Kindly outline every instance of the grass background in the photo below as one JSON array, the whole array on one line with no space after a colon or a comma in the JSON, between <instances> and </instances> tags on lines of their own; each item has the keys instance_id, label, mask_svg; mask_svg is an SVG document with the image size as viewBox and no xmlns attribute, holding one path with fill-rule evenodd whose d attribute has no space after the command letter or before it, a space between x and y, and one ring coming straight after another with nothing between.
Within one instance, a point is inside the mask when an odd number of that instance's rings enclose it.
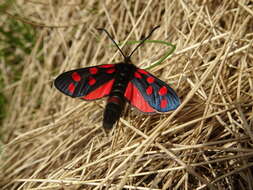
<instances>
[{"instance_id":1,"label":"grass background","mask_svg":"<svg viewBox=\"0 0 253 190\"><path fill-rule=\"evenodd\" d=\"M0 189L139 189L143 190L176 189L253 189L252 181L253 151L252 147L253 139L252 127L253 119L253 51L252 47L253 35L253 1L222 1L218 0L202 1L154 1L150 0L124 1L45 1L33 0L25 1L1 1L0 34L0 107L1 126L0 131ZM102 27L110 31L117 41L138 40L147 35L152 28L158 25L162 26L154 32L151 39L166 41L176 45L176 50L166 61L151 69L152 73L172 86L178 93L182 102L181 106L176 110L167 114L144 115L128 107L116 126L107 137L101 127L101 122L105 104L104 100L85 102L78 99L72 99L58 92L52 85L55 77L64 71L76 68L122 61L122 57L114 47L104 33L97 32L96 28ZM133 63L142 68L148 67L157 61L168 49L160 44L144 44L132 58ZM123 47L123 52L129 52L134 46Z\"/></svg>"}]
</instances>

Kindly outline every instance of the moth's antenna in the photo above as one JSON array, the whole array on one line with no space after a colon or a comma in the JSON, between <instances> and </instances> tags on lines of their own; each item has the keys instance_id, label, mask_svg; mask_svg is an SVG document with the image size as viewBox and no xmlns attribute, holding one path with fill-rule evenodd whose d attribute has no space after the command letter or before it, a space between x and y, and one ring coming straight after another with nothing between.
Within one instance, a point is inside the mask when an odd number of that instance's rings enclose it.
<instances>
[{"instance_id":1,"label":"moth's antenna","mask_svg":"<svg viewBox=\"0 0 253 190\"><path fill-rule=\"evenodd\" d=\"M115 45L121 53L123 56L125 60L130 60L130 58L137 49L149 38L156 29L160 27L161 26L156 26L156 27L152 29L148 36L143 39L135 48L131 53L129 56L125 56L125 54L123 52L114 40L113 38L106 29L102 28L97 28L97 30L104 31Z\"/></svg>"},{"instance_id":2,"label":"moth's antenna","mask_svg":"<svg viewBox=\"0 0 253 190\"><path fill-rule=\"evenodd\" d=\"M156 27L152 29L148 36L143 39L135 48L128 57L129 60L130 58L135 51L149 38L156 29L160 27L161 26L156 26Z\"/></svg>"},{"instance_id":3,"label":"moth's antenna","mask_svg":"<svg viewBox=\"0 0 253 190\"><path fill-rule=\"evenodd\" d=\"M125 54L123 52L114 40L107 30L103 28L97 28L97 30L104 31L108 36L111 40L116 46L121 53L123 55L124 59L128 59L127 55L126 57Z\"/></svg>"}]
</instances>

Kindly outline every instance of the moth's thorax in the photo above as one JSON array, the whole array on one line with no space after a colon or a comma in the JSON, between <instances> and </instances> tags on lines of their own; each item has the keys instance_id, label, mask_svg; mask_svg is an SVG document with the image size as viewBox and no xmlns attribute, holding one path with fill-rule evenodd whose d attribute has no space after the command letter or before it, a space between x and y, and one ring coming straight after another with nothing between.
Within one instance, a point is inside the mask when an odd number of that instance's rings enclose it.
<instances>
[{"instance_id":1,"label":"moth's thorax","mask_svg":"<svg viewBox=\"0 0 253 190\"><path fill-rule=\"evenodd\" d=\"M127 87L129 81L133 76L134 72L136 69L136 68L133 64L122 62L115 65L116 66L117 74L115 76L115 80L111 91L110 96L116 93L117 94L121 94L119 95L124 96L125 91Z\"/></svg>"}]
</instances>

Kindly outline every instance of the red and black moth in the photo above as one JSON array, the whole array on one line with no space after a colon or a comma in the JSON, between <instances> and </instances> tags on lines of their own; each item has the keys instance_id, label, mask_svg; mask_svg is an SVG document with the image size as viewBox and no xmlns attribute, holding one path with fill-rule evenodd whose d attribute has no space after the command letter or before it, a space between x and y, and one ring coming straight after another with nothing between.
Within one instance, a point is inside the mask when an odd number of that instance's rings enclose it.
<instances>
[{"instance_id":1,"label":"red and black moth","mask_svg":"<svg viewBox=\"0 0 253 190\"><path fill-rule=\"evenodd\" d=\"M158 26L151 30L151 33L139 43L129 56L125 56L125 55L111 36L105 29L98 29L107 33L109 37L120 51L124 58L124 61L116 64L107 64L72 70L63 73L56 78L54 82L55 87L63 93L74 98L78 97L84 100L94 100L109 96L107 102L104 113L103 122L103 127L108 130L112 128L114 124L118 121L124 108L126 102L128 102L143 113L167 112L176 109L180 104L179 98L174 90L167 84L143 69L138 68L131 62L130 58L135 51L144 43L159 26Z\"/></svg>"}]
</instances>

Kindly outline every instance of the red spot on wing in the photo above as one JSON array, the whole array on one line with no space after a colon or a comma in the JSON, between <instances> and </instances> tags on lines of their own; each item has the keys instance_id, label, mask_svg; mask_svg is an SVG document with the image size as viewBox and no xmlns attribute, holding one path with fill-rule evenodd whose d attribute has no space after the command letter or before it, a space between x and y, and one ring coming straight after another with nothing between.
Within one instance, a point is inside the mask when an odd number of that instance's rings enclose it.
<instances>
[{"instance_id":1,"label":"red spot on wing","mask_svg":"<svg viewBox=\"0 0 253 190\"><path fill-rule=\"evenodd\" d=\"M81 76L76 72L73 72L71 76L72 78L75 82L79 82L81 80Z\"/></svg>"},{"instance_id":2,"label":"red spot on wing","mask_svg":"<svg viewBox=\"0 0 253 190\"><path fill-rule=\"evenodd\" d=\"M152 86L148 86L146 90L146 92L149 96L150 95L153 93L153 87Z\"/></svg>"},{"instance_id":3,"label":"red spot on wing","mask_svg":"<svg viewBox=\"0 0 253 190\"><path fill-rule=\"evenodd\" d=\"M114 79L111 80L106 83L102 85L98 88L94 90L87 95L83 97L82 98L82 99L87 100L93 100L105 97L105 96L109 95L110 92L113 84L114 83Z\"/></svg>"},{"instance_id":4,"label":"red spot on wing","mask_svg":"<svg viewBox=\"0 0 253 190\"><path fill-rule=\"evenodd\" d=\"M134 75L134 77L138 78L142 78L143 77L139 74L141 73L135 72Z\"/></svg>"},{"instance_id":5,"label":"red spot on wing","mask_svg":"<svg viewBox=\"0 0 253 190\"><path fill-rule=\"evenodd\" d=\"M153 83L155 80L153 77L149 76L146 80L149 84Z\"/></svg>"},{"instance_id":6,"label":"red spot on wing","mask_svg":"<svg viewBox=\"0 0 253 190\"><path fill-rule=\"evenodd\" d=\"M91 86L95 84L96 83L96 79L92 77L89 77L88 80L88 84Z\"/></svg>"},{"instance_id":7,"label":"red spot on wing","mask_svg":"<svg viewBox=\"0 0 253 190\"><path fill-rule=\"evenodd\" d=\"M164 86L162 86L159 90L158 92L160 96L163 96L167 94L167 88Z\"/></svg>"},{"instance_id":8,"label":"red spot on wing","mask_svg":"<svg viewBox=\"0 0 253 190\"><path fill-rule=\"evenodd\" d=\"M163 98L160 103L160 107L162 108L166 108L168 104L168 102L166 98Z\"/></svg>"},{"instance_id":9,"label":"red spot on wing","mask_svg":"<svg viewBox=\"0 0 253 190\"><path fill-rule=\"evenodd\" d=\"M97 67L104 68L110 68L114 67L114 64L107 64L105 65L101 65Z\"/></svg>"},{"instance_id":10,"label":"red spot on wing","mask_svg":"<svg viewBox=\"0 0 253 190\"><path fill-rule=\"evenodd\" d=\"M99 69L95 67L91 67L90 69L89 67L89 73L95 75L93 74L97 74L98 70Z\"/></svg>"},{"instance_id":11,"label":"red spot on wing","mask_svg":"<svg viewBox=\"0 0 253 190\"><path fill-rule=\"evenodd\" d=\"M130 103L132 105L137 108L141 111L143 112L150 113L155 112L155 111L148 103L144 98L140 92L137 87L134 86L132 82L129 82L126 90L124 95L126 98Z\"/></svg>"},{"instance_id":12,"label":"red spot on wing","mask_svg":"<svg viewBox=\"0 0 253 190\"><path fill-rule=\"evenodd\" d=\"M111 69L106 70L106 73L111 74L115 72L115 68L111 68Z\"/></svg>"},{"instance_id":13,"label":"red spot on wing","mask_svg":"<svg viewBox=\"0 0 253 190\"><path fill-rule=\"evenodd\" d=\"M70 83L68 87L69 92L74 93L75 87L74 83Z\"/></svg>"},{"instance_id":14,"label":"red spot on wing","mask_svg":"<svg viewBox=\"0 0 253 190\"><path fill-rule=\"evenodd\" d=\"M148 72L142 69L138 69L138 72L144 74L148 74Z\"/></svg>"}]
</instances>

